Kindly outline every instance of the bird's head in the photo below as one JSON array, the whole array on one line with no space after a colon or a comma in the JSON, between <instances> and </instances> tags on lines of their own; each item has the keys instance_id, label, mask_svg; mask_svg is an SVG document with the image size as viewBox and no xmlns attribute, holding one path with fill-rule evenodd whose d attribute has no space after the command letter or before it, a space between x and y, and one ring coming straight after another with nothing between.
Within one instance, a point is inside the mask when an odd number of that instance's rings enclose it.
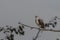
<instances>
[{"instance_id":1,"label":"bird's head","mask_svg":"<svg viewBox=\"0 0 60 40\"><path fill-rule=\"evenodd\" d=\"M35 20L36 18L39 19L41 18L39 16L35 16Z\"/></svg>"},{"instance_id":2,"label":"bird's head","mask_svg":"<svg viewBox=\"0 0 60 40\"><path fill-rule=\"evenodd\" d=\"M38 16L36 16L34 17L40 19L40 17Z\"/></svg>"},{"instance_id":3,"label":"bird's head","mask_svg":"<svg viewBox=\"0 0 60 40\"><path fill-rule=\"evenodd\" d=\"M35 16L36 19L38 16Z\"/></svg>"}]
</instances>

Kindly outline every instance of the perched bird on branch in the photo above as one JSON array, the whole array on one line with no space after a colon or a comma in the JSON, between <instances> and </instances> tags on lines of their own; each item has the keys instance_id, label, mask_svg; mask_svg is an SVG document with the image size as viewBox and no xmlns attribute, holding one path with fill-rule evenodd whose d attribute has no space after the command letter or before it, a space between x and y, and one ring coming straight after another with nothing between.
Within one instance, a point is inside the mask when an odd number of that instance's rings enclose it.
<instances>
[{"instance_id":1,"label":"perched bird on branch","mask_svg":"<svg viewBox=\"0 0 60 40\"><path fill-rule=\"evenodd\" d=\"M44 29L45 27L44 28L44 23L42 19L40 18L38 17L40 16L35 16L35 22L39 28L40 28Z\"/></svg>"}]
</instances>

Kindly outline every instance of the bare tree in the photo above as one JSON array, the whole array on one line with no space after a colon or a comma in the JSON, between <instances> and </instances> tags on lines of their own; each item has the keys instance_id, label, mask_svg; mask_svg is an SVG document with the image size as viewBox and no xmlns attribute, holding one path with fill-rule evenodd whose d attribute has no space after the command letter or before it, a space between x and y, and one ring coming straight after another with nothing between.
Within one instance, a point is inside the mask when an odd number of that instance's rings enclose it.
<instances>
[{"instance_id":1,"label":"bare tree","mask_svg":"<svg viewBox=\"0 0 60 40\"><path fill-rule=\"evenodd\" d=\"M13 28L13 26L6 25L5 27L0 27L0 32L3 31L4 34L6 34L6 39L8 39L8 40L14 40L14 35L13 32L15 32L15 34L17 34L17 35L19 34L24 36L24 33L25 31L23 30L24 29L24 27L27 27L32 29L37 29L38 31L36 35L32 40L36 40L38 38L38 36L41 30L45 31L60 32L60 30L47 29L45 28L45 29L41 29L36 27L29 26L20 22L18 22L19 26L17 28ZM53 20L51 20L49 22L44 24L45 27L50 27L50 24L54 29L57 24L57 21L55 20L60 19L60 18L57 17L56 15L53 19ZM10 33L10 35L8 35L6 33ZM4 39L1 39L1 40L4 40ZM56 40L58 40L57 38ZM5 28L6 27L6 28Z\"/></svg>"}]
</instances>

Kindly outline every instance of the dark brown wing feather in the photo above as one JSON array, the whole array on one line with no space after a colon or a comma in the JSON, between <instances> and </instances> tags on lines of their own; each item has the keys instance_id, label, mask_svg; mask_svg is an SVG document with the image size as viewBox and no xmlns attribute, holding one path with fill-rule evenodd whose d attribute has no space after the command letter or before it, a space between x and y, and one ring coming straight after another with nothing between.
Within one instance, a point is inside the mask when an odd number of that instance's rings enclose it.
<instances>
[{"instance_id":1,"label":"dark brown wing feather","mask_svg":"<svg viewBox=\"0 0 60 40\"><path fill-rule=\"evenodd\" d=\"M41 28L44 28L44 22L42 20L38 19L39 25L41 25Z\"/></svg>"}]
</instances>

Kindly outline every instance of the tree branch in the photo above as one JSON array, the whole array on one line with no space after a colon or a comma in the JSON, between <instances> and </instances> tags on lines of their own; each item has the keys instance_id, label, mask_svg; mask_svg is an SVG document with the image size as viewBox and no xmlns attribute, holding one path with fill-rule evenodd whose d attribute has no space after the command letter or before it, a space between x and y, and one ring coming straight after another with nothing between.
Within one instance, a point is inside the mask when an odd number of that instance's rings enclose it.
<instances>
[{"instance_id":1,"label":"tree branch","mask_svg":"<svg viewBox=\"0 0 60 40\"><path fill-rule=\"evenodd\" d=\"M24 25L22 26L28 27L34 29L36 29L46 31L58 32L60 32L60 30L48 29L41 29L36 27L32 27L19 22L19 24Z\"/></svg>"},{"instance_id":2,"label":"tree branch","mask_svg":"<svg viewBox=\"0 0 60 40\"><path fill-rule=\"evenodd\" d=\"M45 29L42 31L49 31L56 32L60 32L60 30L56 30L50 29Z\"/></svg>"},{"instance_id":3,"label":"tree branch","mask_svg":"<svg viewBox=\"0 0 60 40\"><path fill-rule=\"evenodd\" d=\"M41 28L33 27L29 26L20 22L17 24L20 24L26 27L28 27L34 29L32 28L36 29L40 29Z\"/></svg>"},{"instance_id":4,"label":"tree branch","mask_svg":"<svg viewBox=\"0 0 60 40\"><path fill-rule=\"evenodd\" d=\"M32 39L35 40L37 39L40 32L40 30L38 30L37 35L36 34L35 38Z\"/></svg>"}]
</instances>

